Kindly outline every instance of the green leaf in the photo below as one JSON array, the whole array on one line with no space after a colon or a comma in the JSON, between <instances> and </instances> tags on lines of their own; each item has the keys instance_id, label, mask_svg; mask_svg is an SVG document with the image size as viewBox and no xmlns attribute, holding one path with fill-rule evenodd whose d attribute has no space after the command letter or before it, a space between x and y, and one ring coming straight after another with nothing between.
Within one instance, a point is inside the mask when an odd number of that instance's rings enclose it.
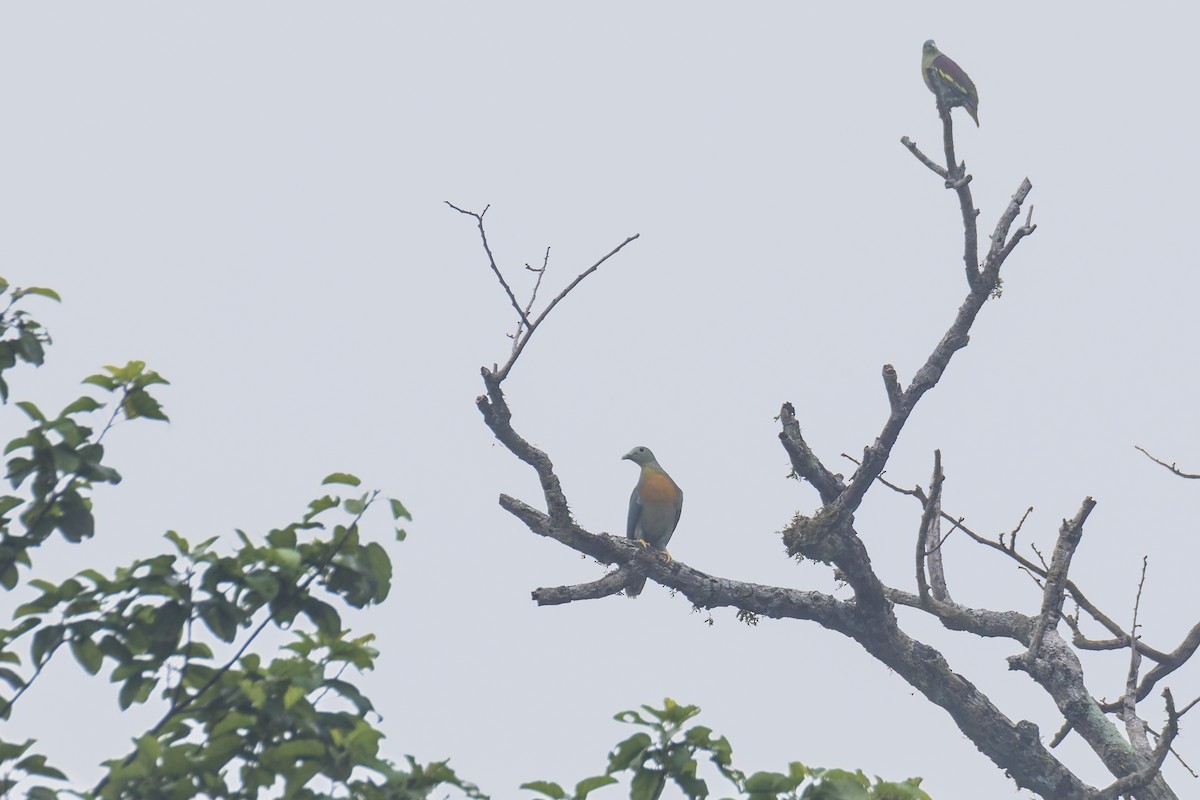
<instances>
[{"instance_id":1,"label":"green leaf","mask_svg":"<svg viewBox=\"0 0 1200 800\"><path fill-rule=\"evenodd\" d=\"M6 668L0 667L0 680L2 680L15 690L17 690L25 686L25 680L17 673L13 670Z\"/></svg>"},{"instance_id":2,"label":"green leaf","mask_svg":"<svg viewBox=\"0 0 1200 800\"><path fill-rule=\"evenodd\" d=\"M744 787L747 792L784 792L795 788L788 777L780 773L763 771L754 773L747 778Z\"/></svg>"},{"instance_id":3,"label":"green leaf","mask_svg":"<svg viewBox=\"0 0 1200 800\"><path fill-rule=\"evenodd\" d=\"M42 627L34 636L31 648L31 657L34 665L42 666L50 653L54 651L63 641L64 630L63 626L55 624Z\"/></svg>"},{"instance_id":4,"label":"green leaf","mask_svg":"<svg viewBox=\"0 0 1200 800\"><path fill-rule=\"evenodd\" d=\"M690 798L698 798L702 799L707 797L709 793L707 783L703 780L690 773L672 775L673 780L684 792Z\"/></svg>"},{"instance_id":5,"label":"green leaf","mask_svg":"<svg viewBox=\"0 0 1200 800\"><path fill-rule=\"evenodd\" d=\"M18 351L22 359L29 363L40 366L44 361L44 350L41 339L35 331L27 327L21 331L15 342Z\"/></svg>"},{"instance_id":6,"label":"green leaf","mask_svg":"<svg viewBox=\"0 0 1200 800\"><path fill-rule=\"evenodd\" d=\"M122 406L127 419L144 418L162 421L169 421L167 415L163 412L161 404L143 389L137 388L129 391L125 397Z\"/></svg>"},{"instance_id":7,"label":"green leaf","mask_svg":"<svg viewBox=\"0 0 1200 800\"><path fill-rule=\"evenodd\" d=\"M0 763L15 759L21 756L34 744L35 740L29 739L22 743L16 743L0 741Z\"/></svg>"},{"instance_id":8,"label":"green leaf","mask_svg":"<svg viewBox=\"0 0 1200 800\"><path fill-rule=\"evenodd\" d=\"M291 767L298 761L306 758L319 757L325 755L325 746L319 741L312 739L292 739L276 746L264 750L261 756L262 764L272 770L281 771Z\"/></svg>"},{"instance_id":9,"label":"green leaf","mask_svg":"<svg viewBox=\"0 0 1200 800\"><path fill-rule=\"evenodd\" d=\"M23 411L33 420L37 422L46 422L47 419L34 403L27 401L18 401L15 405Z\"/></svg>"},{"instance_id":10,"label":"green leaf","mask_svg":"<svg viewBox=\"0 0 1200 800\"><path fill-rule=\"evenodd\" d=\"M822 771L816 782L806 790L804 796L806 800L870 800L869 781L862 773L854 774L843 770L831 769Z\"/></svg>"},{"instance_id":11,"label":"green leaf","mask_svg":"<svg viewBox=\"0 0 1200 800\"><path fill-rule=\"evenodd\" d=\"M876 800L931 800L928 794L919 788L921 778L911 778L902 783L883 782L878 780L872 788L872 797Z\"/></svg>"},{"instance_id":12,"label":"green leaf","mask_svg":"<svg viewBox=\"0 0 1200 800\"><path fill-rule=\"evenodd\" d=\"M617 779L609 775L599 775L584 779L577 783L575 789L575 800L581 800L587 796L591 791L601 787L617 783Z\"/></svg>"},{"instance_id":13,"label":"green leaf","mask_svg":"<svg viewBox=\"0 0 1200 800\"><path fill-rule=\"evenodd\" d=\"M82 412L90 412L102 408L102 404L90 396L84 395L74 401L64 408L60 415L61 418L74 414Z\"/></svg>"},{"instance_id":14,"label":"green leaf","mask_svg":"<svg viewBox=\"0 0 1200 800\"><path fill-rule=\"evenodd\" d=\"M237 614L223 597L218 596L211 600L199 604L200 617L214 634L223 641L232 642L236 635L239 621Z\"/></svg>"},{"instance_id":15,"label":"green leaf","mask_svg":"<svg viewBox=\"0 0 1200 800\"><path fill-rule=\"evenodd\" d=\"M98 646L90 639L74 637L69 641L74 656L89 674L94 675L101 670L103 659L103 654Z\"/></svg>"},{"instance_id":16,"label":"green leaf","mask_svg":"<svg viewBox=\"0 0 1200 800\"><path fill-rule=\"evenodd\" d=\"M290 570L298 570L302 564L302 557L301 552L293 548L279 547L271 548L267 551L268 562L278 564Z\"/></svg>"},{"instance_id":17,"label":"green leaf","mask_svg":"<svg viewBox=\"0 0 1200 800\"><path fill-rule=\"evenodd\" d=\"M377 543L371 542L362 549L362 557L370 574L374 586L373 597L374 602L381 603L387 598L390 589L393 572L390 558L384 548Z\"/></svg>"},{"instance_id":18,"label":"green leaf","mask_svg":"<svg viewBox=\"0 0 1200 800\"><path fill-rule=\"evenodd\" d=\"M354 704L359 715L361 716L374 709L373 704L351 683L335 679L326 680L326 686L333 690L338 692L343 698Z\"/></svg>"},{"instance_id":19,"label":"green leaf","mask_svg":"<svg viewBox=\"0 0 1200 800\"><path fill-rule=\"evenodd\" d=\"M322 485L335 484L341 484L356 487L361 484L361 480L352 474L348 473L335 472L328 475L322 480Z\"/></svg>"},{"instance_id":20,"label":"green leaf","mask_svg":"<svg viewBox=\"0 0 1200 800\"><path fill-rule=\"evenodd\" d=\"M113 391L120 385L120 381L118 381L112 377L102 374L94 374L82 380L82 384L96 385L109 391Z\"/></svg>"},{"instance_id":21,"label":"green leaf","mask_svg":"<svg viewBox=\"0 0 1200 800\"><path fill-rule=\"evenodd\" d=\"M389 498L389 503L393 519L404 519L410 521L412 520L411 514L408 511L400 501L394 498Z\"/></svg>"},{"instance_id":22,"label":"green leaf","mask_svg":"<svg viewBox=\"0 0 1200 800\"><path fill-rule=\"evenodd\" d=\"M19 487L34 468L34 463L29 459L17 457L13 457L8 460L8 467L6 475L14 489Z\"/></svg>"},{"instance_id":23,"label":"green leaf","mask_svg":"<svg viewBox=\"0 0 1200 800\"><path fill-rule=\"evenodd\" d=\"M189 542L181 535L174 531L167 531L163 536L175 545L176 549L182 554L189 554L190 550Z\"/></svg>"},{"instance_id":24,"label":"green leaf","mask_svg":"<svg viewBox=\"0 0 1200 800\"><path fill-rule=\"evenodd\" d=\"M47 757L43 755L38 754L27 757L16 764L16 768L24 771L30 775L36 775L58 779L62 780L66 780L66 775L57 769L46 765Z\"/></svg>"},{"instance_id":25,"label":"green leaf","mask_svg":"<svg viewBox=\"0 0 1200 800\"><path fill-rule=\"evenodd\" d=\"M246 584L268 602L272 600L278 595L280 588L279 580L276 575L267 570L263 569L251 573L245 576Z\"/></svg>"},{"instance_id":26,"label":"green leaf","mask_svg":"<svg viewBox=\"0 0 1200 800\"><path fill-rule=\"evenodd\" d=\"M211 736L206 743L202 752L202 765L209 770L219 771L243 748L243 739L239 733L227 733L221 736Z\"/></svg>"},{"instance_id":27,"label":"green leaf","mask_svg":"<svg viewBox=\"0 0 1200 800\"><path fill-rule=\"evenodd\" d=\"M314 500L309 505L309 512L305 514L304 519L306 523L328 509L334 508L338 505L338 501L332 497L327 495Z\"/></svg>"},{"instance_id":28,"label":"green leaf","mask_svg":"<svg viewBox=\"0 0 1200 800\"><path fill-rule=\"evenodd\" d=\"M119 692L118 700L120 709L125 710L134 704L144 703L157 681L139 676L127 679Z\"/></svg>"},{"instance_id":29,"label":"green leaf","mask_svg":"<svg viewBox=\"0 0 1200 800\"><path fill-rule=\"evenodd\" d=\"M6 514L13 509L20 506L24 501L17 497L9 495L0 496L0 517Z\"/></svg>"},{"instance_id":30,"label":"green leaf","mask_svg":"<svg viewBox=\"0 0 1200 800\"><path fill-rule=\"evenodd\" d=\"M301 603L301 609L312 621L322 633L334 637L341 629L341 618L336 608L312 596L307 596Z\"/></svg>"},{"instance_id":31,"label":"green leaf","mask_svg":"<svg viewBox=\"0 0 1200 800\"><path fill-rule=\"evenodd\" d=\"M660 796L665 779L665 775L660 771L648 769L639 769L635 774L631 782L630 791L630 800L656 800Z\"/></svg>"},{"instance_id":32,"label":"green leaf","mask_svg":"<svg viewBox=\"0 0 1200 800\"><path fill-rule=\"evenodd\" d=\"M643 757L652 742L651 736L644 732L638 732L617 745L613 752L609 756L609 764L606 772L611 774L628 768Z\"/></svg>"},{"instance_id":33,"label":"green leaf","mask_svg":"<svg viewBox=\"0 0 1200 800\"><path fill-rule=\"evenodd\" d=\"M521 784L519 788L537 792L553 800L562 800L566 797L566 793L560 785L556 783L547 781L535 781Z\"/></svg>"},{"instance_id":34,"label":"green leaf","mask_svg":"<svg viewBox=\"0 0 1200 800\"><path fill-rule=\"evenodd\" d=\"M228 732L236 732L243 728L247 728L252 727L256 720L254 715L241 712L233 711L223 715L220 719L212 728L210 737L215 738Z\"/></svg>"},{"instance_id":35,"label":"green leaf","mask_svg":"<svg viewBox=\"0 0 1200 800\"><path fill-rule=\"evenodd\" d=\"M659 710L643 704L642 708L664 722L680 724L700 713L700 708L693 705L681 705L670 698L664 698L664 708Z\"/></svg>"},{"instance_id":36,"label":"green leaf","mask_svg":"<svg viewBox=\"0 0 1200 800\"><path fill-rule=\"evenodd\" d=\"M18 289L13 292L13 299L15 300L25 295L36 295L45 297L53 300L57 302L61 302L61 298L59 294L52 289L44 287L27 287Z\"/></svg>"},{"instance_id":37,"label":"green leaf","mask_svg":"<svg viewBox=\"0 0 1200 800\"><path fill-rule=\"evenodd\" d=\"M297 535L295 529L291 526L281 529L275 529L269 532L266 537L267 542L274 547L284 547L295 548L297 544Z\"/></svg>"},{"instance_id":38,"label":"green leaf","mask_svg":"<svg viewBox=\"0 0 1200 800\"><path fill-rule=\"evenodd\" d=\"M26 794L26 800L59 800L60 796L59 792L53 790L47 787L41 786L36 786L30 788ZM65 774L61 779L66 780Z\"/></svg>"},{"instance_id":39,"label":"green leaf","mask_svg":"<svg viewBox=\"0 0 1200 800\"><path fill-rule=\"evenodd\" d=\"M61 513L57 520L57 527L68 541L77 543L94 535L95 525L89 501L81 496L76 490L72 489L64 492L59 502Z\"/></svg>"}]
</instances>

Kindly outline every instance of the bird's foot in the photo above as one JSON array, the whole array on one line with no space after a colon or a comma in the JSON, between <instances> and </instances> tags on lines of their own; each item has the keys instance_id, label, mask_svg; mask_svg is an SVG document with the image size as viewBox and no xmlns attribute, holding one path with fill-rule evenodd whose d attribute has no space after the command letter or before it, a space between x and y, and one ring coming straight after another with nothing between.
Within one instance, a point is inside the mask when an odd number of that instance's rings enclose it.
<instances>
[{"instance_id":1,"label":"bird's foot","mask_svg":"<svg viewBox=\"0 0 1200 800\"><path fill-rule=\"evenodd\" d=\"M664 548L661 552L662 552L668 562L673 562L673 558L668 551Z\"/></svg>"}]
</instances>

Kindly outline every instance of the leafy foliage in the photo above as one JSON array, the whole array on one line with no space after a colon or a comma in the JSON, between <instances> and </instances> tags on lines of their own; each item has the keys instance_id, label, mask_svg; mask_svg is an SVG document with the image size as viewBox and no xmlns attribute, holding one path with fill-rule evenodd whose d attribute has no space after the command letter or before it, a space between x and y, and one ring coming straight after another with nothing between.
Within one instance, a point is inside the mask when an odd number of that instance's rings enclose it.
<instances>
[{"instance_id":1,"label":"leafy foliage","mask_svg":"<svg viewBox=\"0 0 1200 800\"><path fill-rule=\"evenodd\" d=\"M11 627L0 629L0 719L12 718L22 697L54 659L68 652L87 677L106 675L120 710L146 704L160 709L159 721L132 742L129 751L106 762L103 779L89 791L60 787L69 777L34 750L35 741L0 742L0 797L20 793L33 800L64 798L256 798L263 794L299 800L341 796L366 800L423 800L452 788L462 797L487 800L476 786L460 778L446 761L422 764L409 757L400 765L382 757L374 705L345 674L373 669L378 655L371 634L356 635L343 624L342 612L382 603L391 591L392 563L385 547L363 537L359 524L379 497L352 474L338 471L325 477L323 486L351 490L348 496L320 493L297 520L257 536L238 530L233 548L212 537L197 541L168 530L166 551L140 557L108 574L89 568L59 583L34 576L31 597L11 611ZM33 571L33 555L56 531L71 544L97 535L91 495L98 486L120 483L120 474L106 462L102 440L119 420L168 420L153 391L168 382L139 360L84 378L100 395L83 394L52 417L27 400L12 404L34 424L4 448L11 494L0 496L0 597L18 586L21 568ZM702 757L745 798L923 800L918 784L872 784L860 773L815 770L793 762L786 773L743 774L732 766L730 744L704 726L683 727L700 709L666 700L664 708L622 712L617 719L642 729L617 745L605 773L578 781L570 795L557 784L541 780L524 786L548 798L581 798L629 774L632 799L656 798L671 781L690 798L708 797L708 785L698 772ZM49 337L38 323L14 305L29 294L59 299L50 289L12 289L0 278L0 295L10 299L0 318L0 375L20 361L40 366ZM400 500L387 499L392 522L412 519ZM286 643L268 650L258 640L269 628ZM0 377L0 395L6 402L8 387Z\"/></svg>"},{"instance_id":2,"label":"leafy foliage","mask_svg":"<svg viewBox=\"0 0 1200 800\"><path fill-rule=\"evenodd\" d=\"M87 793L53 788L41 781L68 779L32 748L36 742L0 742L0 796L20 790L28 797L45 799L68 795L104 798L256 797L267 788L288 798L328 796L424 798L438 786L454 786L468 797L483 797L443 762L398 766L381 757L373 705L344 674L374 668L373 635L355 635L343 625L342 612L383 602L393 580L390 556L381 544L363 539L359 525L379 492L354 493L346 497L322 493L298 520L256 536L238 530L234 548L219 546L217 536L196 543L171 530L167 551L139 558L107 575L91 568L58 583L37 577L28 582L36 594L13 610L11 627L0 630L0 718L11 718L22 696L54 658L68 651L87 676L107 675L119 709L150 703L162 708L158 723L134 741L131 752L106 762L105 778ZM153 389L168 382L138 360L87 377L82 383L101 392L78 397L53 417L27 401L13 403L34 425L4 448L11 494L0 496L0 588L15 589L21 568L33 568L33 554L56 531L73 544L97 534L90 496L98 485L119 483L121 475L106 462L102 440L119 420L168 420ZM47 289L13 289L0 319L0 373L21 361L40 366L49 336L16 302L29 294L59 299ZM273 653L255 645L268 627L289 638ZM362 481L347 472L327 476L325 485L357 489ZM411 518L399 500L388 500L393 521ZM319 776L330 790L318 794L308 787Z\"/></svg>"},{"instance_id":3,"label":"leafy foliage","mask_svg":"<svg viewBox=\"0 0 1200 800\"><path fill-rule=\"evenodd\" d=\"M0 402L8 402L8 386L3 377L3 373L22 361L39 367L44 362L44 346L50 343L50 338L41 325L22 308L17 307L20 301L26 296L41 296L60 302L59 294L50 289L40 287L20 288L14 287L0 277L0 301L4 301L4 308L0 312Z\"/></svg>"},{"instance_id":4,"label":"leafy foliage","mask_svg":"<svg viewBox=\"0 0 1200 800\"><path fill-rule=\"evenodd\" d=\"M919 777L896 783L868 779L863 773L811 768L799 762L791 762L785 772L756 772L747 776L732 765L732 746L724 736L715 736L710 728L697 724L684 731L684 725L701 712L697 706L680 704L666 697L661 708L642 705L642 713L632 710L617 713L615 719L641 729L616 745L609 755L608 767L603 774L583 779L570 792L552 781L534 781L521 786L551 800L583 800L595 790L618 782L617 775L628 774L631 800L657 800L670 782L684 795L693 800L710 797L711 792L707 780L699 775L702 758L706 757L714 772L744 800L931 800L921 788Z\"/></svg>"}]
</instances>

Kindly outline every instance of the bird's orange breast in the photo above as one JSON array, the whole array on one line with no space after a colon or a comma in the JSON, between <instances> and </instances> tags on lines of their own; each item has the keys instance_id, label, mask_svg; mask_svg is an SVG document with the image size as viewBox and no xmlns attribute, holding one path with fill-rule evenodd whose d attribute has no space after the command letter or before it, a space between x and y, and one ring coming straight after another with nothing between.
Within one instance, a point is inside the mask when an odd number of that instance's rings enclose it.
<instances>
[{"instance_id":1,"label":"bird's orange breast","mask_svg":"<svg viewBox=\"0 0 1200 800\"><path fill-rule=\"evenodd\" d=\"M640 498L643 504L654 504L658 503L667 504L675 503L679 495L679 490L670 477L661 472L646 470L640 479L638 489Z\"/></svg>"}]
</instances>

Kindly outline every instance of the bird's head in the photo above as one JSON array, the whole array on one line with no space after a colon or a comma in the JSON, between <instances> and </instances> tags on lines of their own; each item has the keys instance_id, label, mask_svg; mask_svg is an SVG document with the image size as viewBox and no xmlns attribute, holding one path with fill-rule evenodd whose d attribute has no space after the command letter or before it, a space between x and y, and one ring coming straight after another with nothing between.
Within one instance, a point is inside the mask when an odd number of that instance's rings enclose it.
<instances>
[{"instance_id":1,"label":"bird's head","mask_svg":"<svg viewBox=\"0 0 1200 800\"><path fill-rule=\"evenodd\" d=\"M654 455L650 449L644 446L637 446L632 449L621 458L624 460L630 460L641 466L645 466L647 464L656 462Z\"/></svg>"},{"instance_id":2,"label":"bird's head","mask_svg":"<svg viewBox=\"0 0 1200 800\"><path fill-rule=\"evenodd\" d=\"M924 42L923 49L923 55L929 56L930 55L936 55L940 53L933 39L931 39Z\"/></svg>"}]
</instances>

